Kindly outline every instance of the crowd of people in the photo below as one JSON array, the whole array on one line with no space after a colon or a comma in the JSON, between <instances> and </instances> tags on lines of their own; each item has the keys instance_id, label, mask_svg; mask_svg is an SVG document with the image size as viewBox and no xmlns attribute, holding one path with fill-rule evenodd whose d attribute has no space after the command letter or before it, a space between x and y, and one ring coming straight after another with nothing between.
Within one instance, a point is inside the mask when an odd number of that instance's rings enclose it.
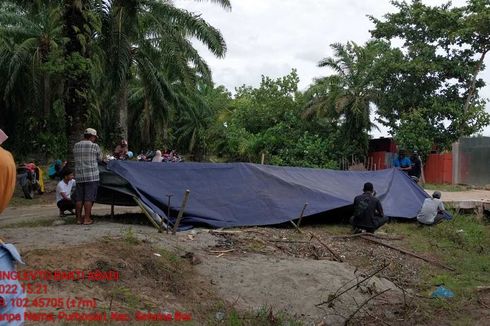
<instances>
[{"instance_id":1,"label":"crowd of people","mask_svg":"<svg viewBox=\"0 0 490 326\"><path fill-rule=\"evenodd\" d=\"M75 170L66 167L66 162L58 160L49 168L48 173L50 177L60 179L56 188L56 201L60 216L65 216L67 212L76 215L77 224L89 225L93 223L91 216L92 206L96 199L99 181L99 174L98 163L102 161L102 156L100 148L96 142L98 137L96 129L86 128L83 140L75 144L73 151L75 163ZM355 198L353 204L353 215L350 220L355 232L373 232L390 220L385 215L380 201L377 197L372 183L366 182L363 188L363 193ZM444 217L444 206L441 200L441 193L436 191L431 198L425 199L416 219L420 225L433 225L442 221ZM404 151L400 151L393 161L393 166L408 174L417 181L420 177L422 164L416 151L409 158ZM182 158L174 151L167 151L163 153L158 150L153 153L138 155L138 160L156 162L181 162ZM112 155L114 159L124 160L132 158L132 153L128 148L127 140L121 140L117 145ZM4 162L9 161L9 153L0 148L0 153L4 158ZM0 182L15 182L10 171L10 176L5 180L0 178ZM8 167L4 167L6 172L14 169L15 176L15 164L11 163ZM6 201L0 198L0 210ZM11 193L4 193L5 197L11 196Z\"/></svg>"},{"instance_id":2,"label":"crowd of people","mask_svg":"<svg viewBox=\"0 0 490 326\"><path fill-rule=\"evenodd\" d=\"M59 210L60 217L64 217L67 213L76 215L77 224L89 225L93 223L91 216L92 207L96 199L99 180L99 175L98 164L103 160L100 148L96 142L98 138L97 131L92 128L87 128L84 133L84 139L75 144L73 151L75 163L75 169L74 171L66 167L66 161L56 160L48 169L51 178L60 180L56 188L56 203ZM183 158L174 151L166 152L162 155L161 151L157 150L153 155L139 155L137 160L156 162L182 162ZM127 140L123 139L116 146L111 155L106 156L105 160L127 160L133 158L133 154L129 149Z\"/></svg>"}]
</instances>

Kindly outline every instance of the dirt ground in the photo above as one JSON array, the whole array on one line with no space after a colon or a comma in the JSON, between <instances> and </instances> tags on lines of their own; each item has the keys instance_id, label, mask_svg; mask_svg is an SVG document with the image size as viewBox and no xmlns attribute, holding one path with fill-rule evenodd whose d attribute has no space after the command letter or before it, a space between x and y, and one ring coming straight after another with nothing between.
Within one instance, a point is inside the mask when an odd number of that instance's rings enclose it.
<instances>
[{"instance_id":1,"label":"dirt ground","mask_svg":"<svg viewBox=\"0 0 490 326\"><path fill-rule=\"evenodd\" d=\"M228 230L195 229L174 235L158 232L153 226L136 224L146 219L133 208L117 208L115 221L108 218L109 206L96 205L94 209L96 224L89 226L74 225L72 217L61 219L57 217L57 208L45 200L41 205L9 207L0 217L1 239L17 246L26 263L20 270L83 271L87 273L94 271L117 272L120 278L117 282L89 282L85 281L61 282L47 281L48 292L43 295L66 300L73 298L82 302L82 312L128 312L132 319L128 324L139 324L134 321L136 310L166 313L184 312L192 317L192 323L198 325L259 324L257 315L265 311L267 324L275 325L281 317L308 325L343 325L347 322L357 325L379 325L440 324L413 307L418 299L414 289L428 263L357 237L340 237L326 228L312 225L302 227L303 233L299 233L293 228L251 228ZM402 237L380 234L381 241L403 247ZM27 308L31 312L60 313L65 307L38 307ZM242 323L233 323L234 311L251 313L239 316ZM481 316L482 325L490 318L489 314ZM44 296L32 294L30 299ZM26 324L47 324L31 321ZM348 233L348 228L343 228L343 234ZM437 257L427 257L437 261Z\"/></svg>"}]
</instances>

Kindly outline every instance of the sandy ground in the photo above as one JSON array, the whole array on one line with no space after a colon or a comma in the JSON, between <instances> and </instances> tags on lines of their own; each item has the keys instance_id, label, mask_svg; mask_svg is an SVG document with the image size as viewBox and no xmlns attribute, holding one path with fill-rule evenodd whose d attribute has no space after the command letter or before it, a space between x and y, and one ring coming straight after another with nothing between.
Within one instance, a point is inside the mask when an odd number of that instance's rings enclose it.
<instances>
[{"instance_id":1,"label":"sandy ground","mask_svg":"<svg viewBox=\"0 0 490 326\"><path fill-rule=\"evenodd\" d=\"M490 191L486 190L467 190L469 191L453 192L441 192L443 201L485 201L490 202ZM430 194L432 194L433 190L425 190Z\"/></svg>"},{"instance_id":2,"label":"sandy ground","mask_svg":"<svg viewBox=\"0 0 490 326\"><path fill-rule=\"evenodd\" d=\"M243 250L238 254L231 254L219 249L219 243L222 239L205 229L195 229L174 235L159 232L151 226L122 224L98 219L93 226L81 226L73 224L63 224L57 216L57 211L54 205L9 208L0 217L0 227L15 223L33 221L40 219L55 220L54 225L38 227L12 227L2 228L0 237L5 241L15 244L21 253L27 253L26 263L28 268L37 268L29 264L32 251L77 247L103 240L123 238L129 232L139 239L157 248L165 248L181 256L189 252L198 257L200 263L194 266L199 275L208 280L216 294L239 309L254 310L270 307L276 312L284 312L308 323L316 323L323 320L330 324L339 324L356 309L356 305L368 299L373 293L389 289L391 298L398 297L399 291L394 284L385 279L374 277L362 286L355 288L342 297L335 306L318 308L315 305L327 299L329 294L334 293L345 284L353 285L362 275L353 266L324 259L320 260L259 254ZM110 206L96 205L93 213L99 215L110 214ZM128 212L128 208L117 208L116 213ZM135 208L129 208L129 212L135 212Z\"/></svg>"},{"instance_id":3,"label":"sandy ground","mask_svg":"<svg viewBox=\"0 0 490 326\"><path fill-rule=\"evenodd\" d=\"M154 248L163 248L181 257L190 253L199 260L192 268L215 295L234 307L248 311L269 308L276 312L284 312L308 324L317 324L323 320L328 325L341 325L358 306L374 294L387 289L391 290L373 301L372 311L383 319L384 309L376 309L386 301L393 305L402 300L399 289L390 281L382 277L374 277L368 282L347 292L332 307L316 307L318 303L327 300L330 295L348 287L367 274L367 270L359 270L347 262L342 263L334 262L327 252L321 252L320 244L289 247L280 243L267 243L267 235L283 239L282 232L291 240L292 230L282 230L262 228L260 232L242 233L242 239L212 233L205 229L196 229L175 235L158 233L156 229L148 225L126 224L117 221L117 214L139 213L139 207L115 207L116 222L98 218L93 226L81 226L69 223L71 218L61 220L58 216L58 210L54 204L8 207L0 217L0 238L16 245L20 252L26 254L27 267L34 269L41 256L37 257L36 253L62 249L79 248L84 245L94 246L101 241L118 241L131 234ZM330 243L334 250L350 259L369 259L382 256L398 262L400 271L417 275L420 262L407 259L403 256L388 257L394 253L383 247L359 248L357 244L348 242ZM473 190L461 192L443 192L443 201L467 201L490 200L490 191ZM110 206L95 204L94 215L102 216L110 214ZM392 279L397 279L397 270L379 274ZM30 226L40 221L49 226ZM368 265L375 270L377 262L372 261ZM150 253L147 259L158 259ZM186 302L180 302L181 307L185 308ZM72 293L80 296L87 295L83 293ZM189 280L190 285L195 280Z\"/></svg>"}]
</instances>

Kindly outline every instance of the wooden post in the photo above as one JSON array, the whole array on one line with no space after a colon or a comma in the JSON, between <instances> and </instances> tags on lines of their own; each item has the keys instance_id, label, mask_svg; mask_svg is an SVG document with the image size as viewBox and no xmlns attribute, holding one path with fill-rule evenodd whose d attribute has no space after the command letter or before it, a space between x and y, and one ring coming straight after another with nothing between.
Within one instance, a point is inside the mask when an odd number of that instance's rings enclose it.
<instances>
[{"instance_id":1,"label":"wooden post","mask_svg":"<svg viewBox=\"0 0 490 326\"><path fill-rule=\"evenodd\" d=\"M167 194L166 196L168 197L167 204L167 220L170 220L170 210L171 196L172 198L173 194ZM167 225L166 228L166 233L168 234L169 229L169 225ZM163 218L162 220L162 226L163 224Z\"/></svg>"},{"instance_id":2,"label":"wooden post","mask_svg":"<svg viewBox=\"0 0 490 326\"><path fill-rule=\"evenodd\" d=\"M111 211L111 220L114 220L114 210L115 198L114 191L112 191L112 196Z\"/></svg>"},{"instance_id":3,"label":"wooden post","mask_svg":"<svg viewBox=\"0 0 490 326\"><path fill-rule=\"evenodd\" d=\"M297 225L298 229L299 229L301 223L305 210L308 205L308 203L307 201L304 205L299 217Z\"/></svg>"},{"instance_id":4,"label":"wooden post","mask_svg":"<svg viewBox=\"0 0 490 326\"><path fill-rule=\"evenodd\" d=\"M172 234L175 235L181 221L185 208L186 207L190 192L191 191L187 189L185 192L182 204L178 214L176 222L173 229Z\"/></svg>"},{"instance_id":5,"label":"wooden post","mask_svg":"<svg viewBox=\"0 0 490 326\"><path fill-rule=\"evenodd\" d=\"M265 153L262 153L261 158L261 165L264 165L265 157Z\"/></svg>"}]
</instances>

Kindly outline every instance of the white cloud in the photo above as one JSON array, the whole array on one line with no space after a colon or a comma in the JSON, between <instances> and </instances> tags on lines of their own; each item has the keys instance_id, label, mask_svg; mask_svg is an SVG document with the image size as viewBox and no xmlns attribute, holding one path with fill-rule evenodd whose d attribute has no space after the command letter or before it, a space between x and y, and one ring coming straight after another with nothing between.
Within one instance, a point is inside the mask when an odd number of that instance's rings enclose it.
<instances>
[{"instance_id":1,"label":"white cloud","mask_svg":"<svg viewBox=\"0 0 490 326\"><path fill-rule=\"evenodd\" d=\"M261 75L277 78L287 74L295 67L298 71L301 89L305 89L315 77L325 76L328 72L327 68L317 68L317 64L322 58L333 55L329 44L340 42L354 41L361 44L368 40L370 36L369 30L374 28L367 15L380 18L385 14L394 10L389 0L232 0L232 12L224 10L219 6L206 1L174 0L177 6L202 15L204 19L221 31L227 43L228 50L225 58L217 59L201 45L195 45L211 67L216 84L221 84L231 90L244 84L256 86L260 83ZM439 5L448 1L440 0L425 0L424 2L431 5ZM484 97L490 98L490 86L486 86L480 94ZM465 0L453 0L453 5L460 6L465 4ZM482 75L483 80L488 80L490 76L488 69ZM484 134L490 135L490 127L486 127ZM383 130L381 134L385 135L387 130ZM380 135L376 130L375 135Z\"/></svg>"}]
</instances>

